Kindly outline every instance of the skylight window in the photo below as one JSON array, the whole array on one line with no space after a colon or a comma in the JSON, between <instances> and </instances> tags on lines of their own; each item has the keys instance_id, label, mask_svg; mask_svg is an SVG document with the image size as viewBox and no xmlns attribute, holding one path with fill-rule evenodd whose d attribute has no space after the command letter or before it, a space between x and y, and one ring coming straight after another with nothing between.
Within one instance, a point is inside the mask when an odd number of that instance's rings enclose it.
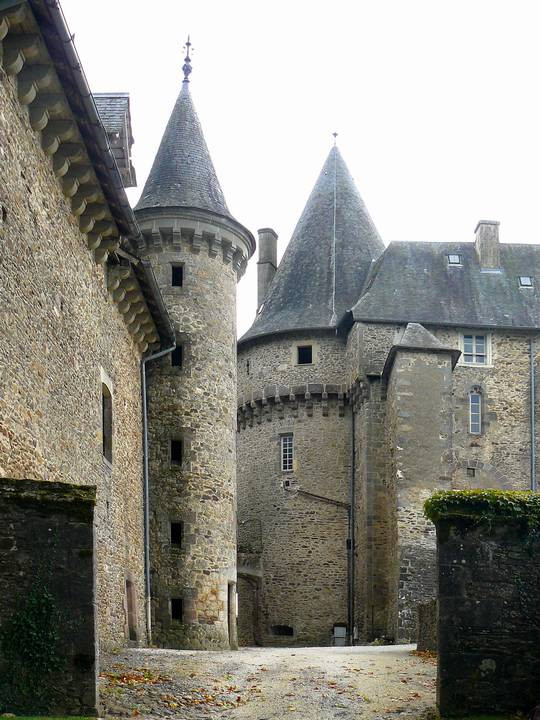
<instances>
[{"instance_id":1,"label":"skylight window","mask_svg":"<svg viewBox=\"0 0 540 720\"><path fill-rule=\"evenodd\" d=\"M446 257L448 257L448 264L450 265L457 266L462 265L462 260L461 255L457 254L450 254Z\"/></svg>"},{"instance_id":2,"label":"skylight window","mask_svg":"<svg viewBox=\"0 0 540 720\"><path fill-rule=\"evenodd\" d=\"M533 286L533 277L531 276L519 276L519 283L521 287L532 288Z\"/></svg>"}]
</instances>

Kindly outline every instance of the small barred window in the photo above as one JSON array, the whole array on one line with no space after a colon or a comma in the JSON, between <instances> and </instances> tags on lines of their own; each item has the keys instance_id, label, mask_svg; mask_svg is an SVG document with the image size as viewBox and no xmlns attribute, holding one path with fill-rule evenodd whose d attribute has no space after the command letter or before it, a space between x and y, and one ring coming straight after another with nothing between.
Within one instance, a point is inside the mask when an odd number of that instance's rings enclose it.
<instances>
[{"instance_id":1,"label":"small barred window","mask_svg":"<svg viewBox=\"0 0 540 720\"><path fill-rule=\"evenodd\" d=\"M281 438L281 470L284 472L289 472L293 470L293 434L283 435Z\"/></svg>"}]
</instances>

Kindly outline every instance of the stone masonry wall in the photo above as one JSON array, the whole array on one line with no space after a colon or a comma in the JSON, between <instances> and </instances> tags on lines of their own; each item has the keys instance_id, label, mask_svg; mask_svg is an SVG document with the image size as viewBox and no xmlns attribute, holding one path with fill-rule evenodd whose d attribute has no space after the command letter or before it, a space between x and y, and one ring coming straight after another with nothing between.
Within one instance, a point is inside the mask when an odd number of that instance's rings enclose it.
<instances>
[{"instance_id":1,"label":"stone masonry wall","mask_svg":"<svg viewBox=\"0 0 540 720\"><path fill-rule=\"evenodd\" d=\"M96 524L98 588L98 610L100 641L104 647L121 645L126 639L125 594L126 576L131 574L136 590L139 639L144 639L144 611L141 422L139 366L140 355L106 289L104 267L96 265L54 175L50 158L43 153L37 136L30 128L27 113L17 101L15 83L0 71L0 200L4 215L0 228L0 475L13 478L28 478L97 486ZM101 431L101 367L113 383L113 466L103 458Z\"/></svg>"},{"instance_id":2,"label":"stone masonry wall","mask_svg":"<svg viewBox=\"0 0 540 720\"><path fill-rule=\"evenodd\" d=\"M17 611L25 613L26 623L37 619L31 615L36 601L43 604L48 596L52 597L52 627L58 638L56 646L44 648L63 663L61 670L48 666L45 657L41 657L39 676L32 678L32 687L25 687L23 667L27 667L24 658L29 648L21 647L21 655L5 657L0 649L0 711L21 714L94 715L97 711L97 652L95 632L94 551L94 532L93 523L95 490L64 483L0 479L0 586L4 589L0 596L0 633L9 629L11 619ZM47 630L41 625L36 629L35 654L43 652L41 633ZM8 688L3 683L10 670L16 673L18 682L8 681ZM54 686L55 694L48 697L49 686Z\"/></svg>"},{"instance_id":3,"label":"stone masonry wall","mask_svg":"<svg viewBox=\"0 0 540 720\"><path fill-rule=\"evenodd\" d=\"M148 254L177 334L177 343L183 346L183 368L172 367L170 355L152 363L148 367L151 506L151 551L154 641L165 647L229 648L229 631L227 613L229 583L236 583L236 463L235 444L236 422L236 273L231 263L225 263L222 256L212 257L205 242L198 253L185 237L180 246L165 245L161 252L149 250ZM179 439L183 442L183 461L178 467L170 463L170 438ZM171 263L183 264L183 287L171 287ZM181 522L183 526L181 547L171 545L170 522ZM171 597L183 600L183 619L171 619Z\"/></svg>"},{"instance_id":4,"label":"stone masonry wall","mask_svg":"<svg viewBox=\"0 0 540 720\"><path fill-rule=\"evenodd\" d=\"M528 531L526 524L497 518L486 522L449 517L437 521L439 609L438 630L438 680L437 699L440 712L445 716L477 714L528 712L540 702L539 678L540 674L540 617L538 611L538 590L540 586L540 533Z\"/></svg>"},{"instance_id":5,"label":"stone masonry wall","mask_svg":"<svg viewBox=\"0 0 540 720\"><path fill-rule=\"evenodd\" d=\"M453 446L454 455L453 489L475 488L530 489L530 426L529 337L526 333L498 331L491 334L492 363L488 366L465 366L459 360L453 374L453 393L454 415ZM470 435L469 430L469 393L474 388L478 388L482 394L483 424L481 435ZM434 333L442 343L459 348L459 332L452 330L438 330Z\"/></svg>"},{"instance_id":6,"label":"stone masonry wall","mask_svg":"<svg viewBox=\"0 0 540 720\"><path fill-rule=\"evenodd\" d=\"M324 415L321 399L314 399L311 405L303 400L293 403L285 402L281 411L272 410L266 417L240 428L238 433L239 551L252 552L260 548L262 575L259 594L258 625L253 634L265 645L330 645L333 624L347 624L347 548L348 526L347 508L300 494L299 489L344 503L349 501L350 463L350 419L348 407L341 411L336 400L329 400ZM294 439L294 468L292 472L282 473L280 463L280 435L292 432ZM240 585L239 612L249 611L254 596ZM275 625L292 628L293 636L281 636L276 634ZM240 627L245 626L245 619L240 617ZM290 488L284 488L283 481L289 481Z\"/></svg>"},{"instance_id":7,"label":"stone masonry wall","mask_svg":"<svg viewBox=\"0 0 540 720\"><path fill-rule=\"evenodd\" d=\"M238 351L238 392L248 400L251 392L273 384L288 386L305 383L322 382L332 384L346 383L345 370L345 358L346 346L342 338L331 331L312 332L292 332L274 337L255 340L240 345ZM296 346L305 345L313 345L313 363L309 365L297 365Z\"/></svg>"},{"instance_id":8,"label":"stone masonry wall","mask_svg":"<svg viewBox=\"0 0 540 720\"><path fill-rule=\"evenodd\" d=\"M423 502L437 489L451 489L450 466L447 459L452 440L452 368L450 355L400 350L396 356L389 380L387 394L387 450L389 461L390 496L397 505L397 545L395 549L393 581L397 587L398 615L397 640L415 642L417 634L417 605L435 596L435 543L434 526L423 516Z\"/></svg>"}]
</instances>

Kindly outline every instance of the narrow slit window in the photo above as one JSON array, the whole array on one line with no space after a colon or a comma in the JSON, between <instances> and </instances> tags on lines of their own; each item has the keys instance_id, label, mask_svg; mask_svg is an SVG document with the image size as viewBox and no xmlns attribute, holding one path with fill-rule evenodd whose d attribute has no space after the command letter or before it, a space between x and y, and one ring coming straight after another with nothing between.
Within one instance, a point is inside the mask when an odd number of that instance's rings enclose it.
<instances>
[{"instance_id":1,"label":"narrow slit window","mask_svg":"<svg viewBox=\"0 0 540 720\"><path fill-rule=\"evenodd\" d=\"M181 621L183 620L183 599L179 598L171 598L170 603L171 619Z\"/></svg>"},{"instance_id":2,"label":"narrow slit window","mask_svg":"<svg viewBox=\"0 0 540 720\"><path fill-rule=\"evenodd\" d=\"M293 434L281 436L281 470L284 472L289 472L293 470Z\"/></svg>"},{"instance_id":3,"label":"narrow slit window","mask_svg":"<svg viewBox=\"0 0 540 720\"><path fill-rule=\"evenodd\" d=\"M451 265L457 266L462 265L462 260L461 255L457 254L448 254L448 264Z\"/></svg>"},{"instance_id":4,"label":"narrow slit window","mask_svg":"<svg viewBox=\"0 0 540 720\"><path fill-rule=\"evenodd\" d=\"M176 439L171 439L170 444L170 453L171 465L181 465L183 458L183 444L182 440Z\"/></svg>"},{"instance_id":5,"label":"narrow slit window","mask_svg":"<svg viewBox=\"0 0 540 720\"><path fill-rule=\"evenodd\" d=\"M112 463L112 396L108 387L102 382L102 452L107 461Z\"/></svg>"},{"instance_id":6,"label":"narrow slit window","mask_svg":"<svg viewBox=\"0 0 540 720\"><path fill-rule=\"evenodd\" d=\"M478 392L471 392L469 396L469 430L471 434L481 434L482 416L482 395Z\"/></svg>"},{"instance_id":7,"label":"narrow slit window","mask_svg":"<svg viewBox=\"0 0 540 720\"><path fill-rule=\"evenodd\" d=\"M463 362L466 364L487 364L487 348L488 340L486 335L474 334L463 334Z\"/></svg>"},{"instance_id":8,"label":"narrow slit window","mask_svg":"<svg viewBox=\"0 0 540 720\"><path fill-rule=\"evenodd\" d=\"M182 368L183 364L183 346L178 344L171 354L171 365L174 367Z\"/></svg>"},{"instance_id":9,"label":"narrow slit window","mask_svg":"<svg viewBox=\"0 0 540 720\"><path fill-rule=\"evenodd\" d=\"M311 345L297 346L297 361L299 365L304 364L312 364L313 354Z\"/></svg>"},{"instance_id":10,"label":"narrow slit window","mask_svg":"<svg viewBox=\"0 0 540 720\"><path fill-rule=\"evenodd\" d=\"M182 547L183 529L183 522L170 522L170 535L171 545L178 547Z\"/></svg>"},{"instance_id":11,"label":"narrow slit window","mask_svg":"<svg viewBox=\"0 0 540 720\"><path fill-rule=\"evenodd\" d=\"M173 287L182 287L183 285L184 270L183 265L176 265L172 264L171 267L171 283Z\"/></svg>"},{"instance_id":12,"label":"narrow slit window","mask_svg":"<svg viewBox=\"0 0 540 720\"><path fill-rule=\"evenodd\" d=\"M532 276L519 276L519 283L521 287L532 288L533 286L533 280Z\"/></svg>"}]
</instances>

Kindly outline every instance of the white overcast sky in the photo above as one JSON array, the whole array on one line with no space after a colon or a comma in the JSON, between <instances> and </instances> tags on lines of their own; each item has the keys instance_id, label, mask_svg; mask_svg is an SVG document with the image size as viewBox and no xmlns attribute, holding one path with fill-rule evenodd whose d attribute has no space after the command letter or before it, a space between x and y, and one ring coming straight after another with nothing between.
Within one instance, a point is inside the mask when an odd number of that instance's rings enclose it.
<instances>
[{"instance_id":1,"label":"white overcast sky","mask_svg":"<svg viewBox=\"0 0 540 720\"><path fill-rule=\"evenodd\" d=\"M333 131L339 132L338 143L383 240L470 241L478 218L500 220L503 242L540 242L539 198L540 136L540 3L536 0L275 0L263 2L256 0L95 0L62 0L62 5L92 91L129 91L135 144L133 151L139 186L128 194L134 204L144 183L181 84L184 41L190 32L194 50L191 90L219 178L232 214L256 235L257 228L271 226L279 233L281 255L329 150ZM244 333L254 318L256 299L256 266L254 258L239 287L239 334Z\"/></svg>"}]
</instances>

